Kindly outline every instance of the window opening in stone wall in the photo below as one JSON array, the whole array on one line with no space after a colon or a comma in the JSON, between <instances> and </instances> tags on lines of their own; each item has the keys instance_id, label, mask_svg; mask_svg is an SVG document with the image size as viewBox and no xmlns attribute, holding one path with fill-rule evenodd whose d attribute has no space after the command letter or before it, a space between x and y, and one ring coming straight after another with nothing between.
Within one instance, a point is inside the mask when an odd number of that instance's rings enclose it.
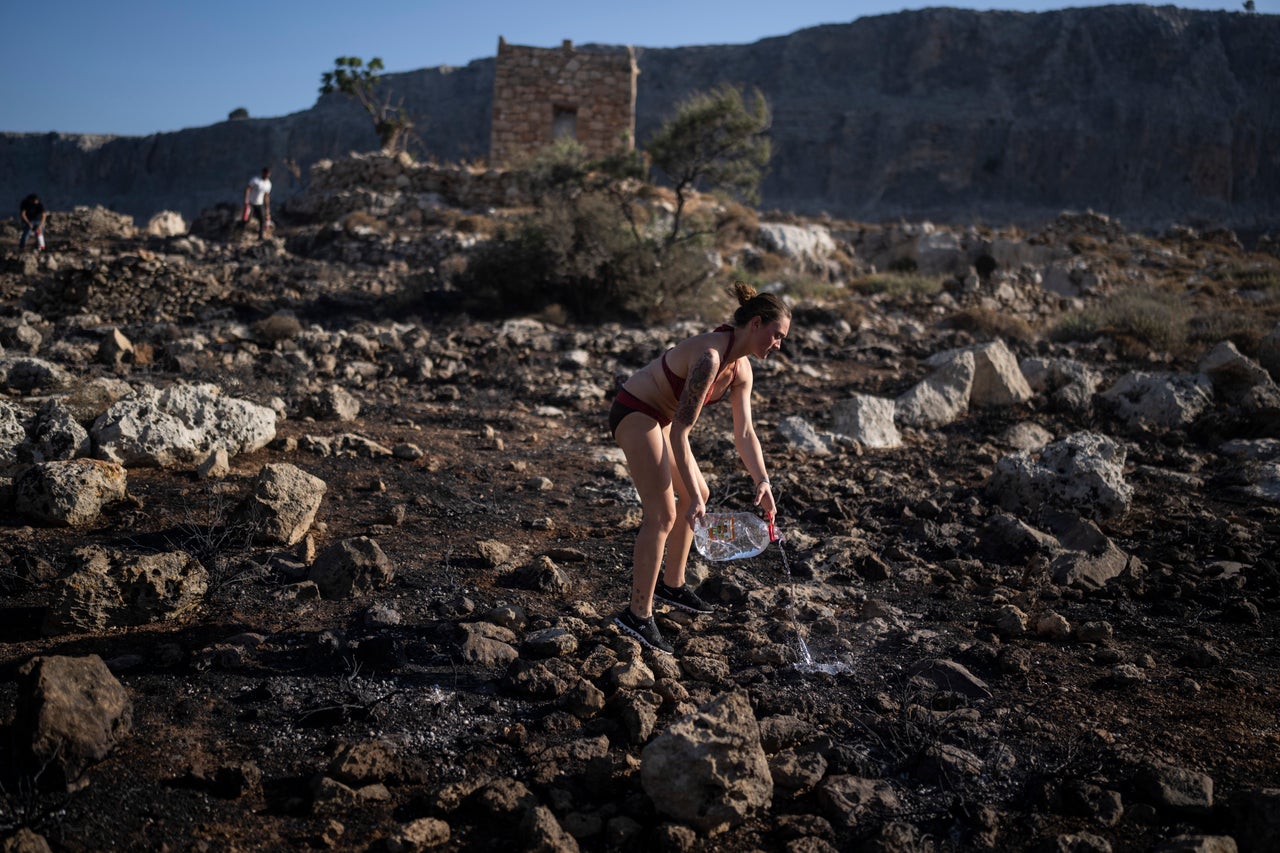
<instances>
[{"instance_id":1,"label":"window opening in stone wall","mask_svg":"<svg viewBox=\"0 0 1280 853\"><path fill-rule=\"evenodd\" d=\"M552 136L553 140L564 138L577 139L577 107L557 105L553 107Z\"/></svg>"}]
</instances>

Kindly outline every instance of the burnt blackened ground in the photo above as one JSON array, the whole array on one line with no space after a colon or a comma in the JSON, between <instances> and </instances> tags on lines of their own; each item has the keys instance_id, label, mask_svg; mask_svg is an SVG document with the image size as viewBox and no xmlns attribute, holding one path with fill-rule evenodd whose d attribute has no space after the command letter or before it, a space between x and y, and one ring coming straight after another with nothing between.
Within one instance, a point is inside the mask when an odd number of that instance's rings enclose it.
<instances>
[{"instance_id":1,"label":"burnt blackened ground","mask_svg":"<svg viewBox=\"0 0 1280 853\"><path fill-rule=\"evenodd\" d=\"M439 816L451 823L454 849L511 849L511 831L465 793L483 779L520 778L562 818L571 810L626 815L648 828L659 824L633 766L640 751L610 708L586 722L512 688L505 674L462 661L458 626L505 605L524 609L528 630L592 611L571 664L616 641L606 622L626 598L636 504L604 428L605 400L566 406L549 388L560 354L487 348L495 327L421 314L409 317L457 353L464 368L448 379L371 383L362 388L363 414L351 423L283 421L281 439L354 432L387 446L415 443L422 458L329 456L277 446L234 459L232 475L213 485L182 471L130 470L130 502L113 506L87 531L0 526L8 562L0 571L0 709L11 719L16 668L35 655L100 655L134 696L134 731L90 772L90 786L70 796L44 792L10 772L4 779L4 829L31 825L60 850L368 848L416 817ZM864 349L795 343L776 365L757 369L754 408L779 500L791 579L776 549L743 564L696 567L712 590L740 589L714 618L663 622L678 650L716 648L727 663L727 679L681 682L695 704L729 689L746 690L760 718L793 714L805 723L833 773L889 778L902 799L899 809L835 831L832 843L849 850L878 836L890 820L910 824L937 849L1022 849L1056 833L1094 831L1120 850L1141 850L1180 831L1230 831L1223 812L1197 818L1130 815L1114 825L1069 794L1073 785L1114 789L1136 803L1130 780L1141 761L1162 761L1210 774L1218 796L1276 784L1278 549L1280 511L1234 491L1231 465L1192 437L1126 436L1135 495L1130 513L1099 526L1142 566L1094 593L1058 588L1035 560L1006 565L985 555L981 531L996 507L984 488L1008 426L1031 419L1060 437L1081 428L1116 431L1101 415L1069 416L1034 404L970 417L929 434L908 434L902 448L819 457L788 447L774 429L783 417L800 413L820 429L834 399L854 391L893 395L922 375L912 359L965 341L963 334L939 330L901 345L912 357L877 360ZM198 553L214 578L204 608L183 620L92 635L42 637L39 624L56 579L82 544ZM231 508L266 462L295 463L328 483L315 537L319 546L352 536L373 535L397 567L394 583L360 599L297 601L286 595L307 555L252 546L227 527ZM252 323L286 302L320 324L384 323L391 303L329 273L332 294L310 294L267 256L255 292L243 288L238 320ZM403 759L384 800L317 805L312 785L344 743L387 740ZM791 816L824 813L814 793L776 791L771 810L695 849L783 849ZM709 410L695 445L719 504L744 506L747 485L731 448L727 411ZM1009 601L1034 614L1055 610L1074 626L1106 621L1114 628L1110 644L1000 635L993 617ZM960 662L991 688L989 700L924 692L908 678L912 665L937 657ZM599 734L610 739L607 759L561 765L558 779L540 780L547 748ZM282 392L278 378L242 364L229 371L210 360L205 378L263 398ZM880 581L823 556L843 537L856 537L889 571ZM828 675L752 653L766 641L793 648L797 629ZM548 554L571 581L567 592L532 589L519 569ZM980 773L929 769L928 752L942 743L962 747L983 760ZM490 538L515 548L511 564L493 568L475 546ZM603 357L583 379L605 389L618 365ZM175 380L179 372L159 362L145 370L151 382ZM927 304L891 306L931 323ZM582 841L584 849L611 849L604 833ZM1116 679L1121 664L1135 664L1140 680ZM178 331L199 310L172 313ZM606 331L564 329L587 340Z\"/></svg>"}]
</instances>

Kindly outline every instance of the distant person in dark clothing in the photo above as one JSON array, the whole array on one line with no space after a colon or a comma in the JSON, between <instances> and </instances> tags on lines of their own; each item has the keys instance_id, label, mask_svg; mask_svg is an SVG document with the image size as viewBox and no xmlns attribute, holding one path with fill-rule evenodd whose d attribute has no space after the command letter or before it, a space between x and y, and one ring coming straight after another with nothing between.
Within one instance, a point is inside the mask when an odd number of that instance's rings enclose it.
<instances>
[{"instance_id":1,"label":"distant person in dark clothing","mask_svg":"<svg viewBox=\"0 0 1280 853\"><path fill-rule=\"evenodd\" d=\"M267 229L271 227L270 202L270 197L272 186L269 167L264 167L260 177L252 177L246 187L244 199L245 211L244 221L247 227L250 213L258 219L258 235L260 239L264 237Z\"/></svg>"},{"instance_id":2,"label":"distant person in dark clothing","mask_svg":"<svg viewBox=\"0 0 1280 853\"><path fill-rule=\"evenodd\" d=\"M30 235L35 233L38 252L46 252L46 246L44 232L44 227L47 217L47 211L36 193L32 193L23 199L20 204L20 215L23 225L19 243L19 252L23 251Z\"/></svg>"}]
</instances>

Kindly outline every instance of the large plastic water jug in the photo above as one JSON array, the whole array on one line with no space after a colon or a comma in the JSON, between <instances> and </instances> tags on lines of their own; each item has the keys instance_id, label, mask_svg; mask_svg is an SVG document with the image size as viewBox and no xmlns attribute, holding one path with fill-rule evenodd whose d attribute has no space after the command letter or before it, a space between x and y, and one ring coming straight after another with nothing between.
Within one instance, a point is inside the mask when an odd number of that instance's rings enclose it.
<instances>
[{"instance_id":1,"label":"large plastic water jug","mask_svg":"<svg viewBox=\"0 0 1280 853\"><path fill-rule=\"evenodd\" d=\"M746 512L709 512L701 519L694 530L694 543L699 553L708 560L721 561L753 557L764 551L770 543L778 539L775 526L754 514Z\"/></svg>"}]
</instances>

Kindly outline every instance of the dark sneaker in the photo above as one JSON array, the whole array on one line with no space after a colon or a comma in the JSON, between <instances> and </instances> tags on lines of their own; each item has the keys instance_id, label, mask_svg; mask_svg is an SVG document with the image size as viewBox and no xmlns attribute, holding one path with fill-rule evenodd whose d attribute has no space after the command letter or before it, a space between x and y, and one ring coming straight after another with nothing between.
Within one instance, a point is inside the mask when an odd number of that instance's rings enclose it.
<instances>
[{"instance_id":1,"label":"dark sneaker","mask_svg":"<svg viewBox=\"0 0 1280 853\"><path fill-rule=\"evenodd\" d=\"M654 599L658 601L685 611L700 614L708 614L715 611L715 607L701 598L686 584L676 588L668 587L660 580L655 589Z\"/></svg>"},{"instance_id":2,"label":"dark sneaker","mask_svg":"<svg viewBox=\"0 0 1280 853\"><path fill-rule=\"evenodd\" d=\"M614 619L614 624L628 635L640 641L642 645L670 654L674 652L673 648L662 636L652 616L645 618L638 617L626 606Z\"/></svg>"}]
</instances>

